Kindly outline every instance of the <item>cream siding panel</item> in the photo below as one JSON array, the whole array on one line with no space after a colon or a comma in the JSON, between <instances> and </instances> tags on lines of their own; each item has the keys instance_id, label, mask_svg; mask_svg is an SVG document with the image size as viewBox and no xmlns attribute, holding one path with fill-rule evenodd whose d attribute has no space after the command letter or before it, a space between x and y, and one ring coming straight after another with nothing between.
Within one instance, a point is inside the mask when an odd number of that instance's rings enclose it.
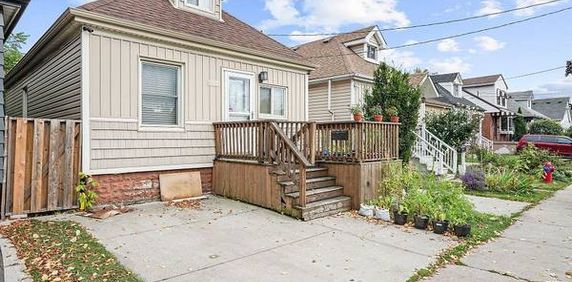
<instances>
[{"instance_id":1,"label":"cream siding panel","mask_svg":"<svg viewBox=\"0 0 572 282\"><path fill-rule=\"evenodd\" d=\"M355 53L362 57L365 57L365 48L364 44L358 44L360 45L356 45L349 48Z\"/></svg>"},{"instance_id":2,"label":"cream siding panel","mask_svg":"<svg viewBox=\"0 0 572 282\"><path fill-rule=\"evenodd\" d=\"M354 90L355 98L354 102L357 104L363 104L364 102L365 94L372 89L373 85L374 84L366 82L358 81L354 81Z\"/></svg>"},{"instance_id":3,"label":"cream siding panel","mask_svg":"<svg viewBox=\"0 0 572 282\"><path fill-rule=\"evenodd\" d=\"M344 80L342 81L332 81L332 91L331 96L330 109L334 114L334 120L339 121L344 121L352 119L350 110L351 104L351 80ZM311 85L309 89L309 111L310 119L316 121L331 121L332 119L331 115L328 110L328 82Z\"/></svg>"},{"instance_id":4,"label":"cream siding panel","mask_svg":"<svg viewBox=\"0 0 572 282\"><path fill-rule=\"evenodd\" d=\"M265 84L287 87L286 111L288 120L305 120L305 109L304 96L307 76L305 72L291 70L269 64L218 55L204 50L189 49L145 40L140 38L100 31L96 31L89 36L90 56L90 83L91 151L92 155L91 168L94 173L111 169L140 170L145 167L211 165L214 157L214 136L211 122L223 120L223 69L228 69L252 73L256 84L255 102L258 106L259 92L258 74L263 70L269 72L269 79ZM184 129L178 130L150 132L139 128L139 67L140 58L182 65L182 113L185 124Z\"/></svg>"},{"instance_id":5,"label":"cream siding panel","mask_svg":"<svg viewBox=\"0 0 572 282\"><path fill-rule=\"evenodd\" d=\"M7 115L17 117L22 115L22 99L25 87L28 87L27 98L27 116L34 118L81 119L81 39L76 37L65 44L50 57L41 62L36 68L6 90L5 98L6 102L6 111Z\"/></svg>"},{"instance_id":6,"label":"cream siding panel","mask_svg":"<svg viewBox=\"0 0 572 282\"><path fill-rule=\"evenodd\" d=\"M331 121L331 116L328 110L328 82L315 85L311 85L309 89L309 116L310 120L315 121Z\"/></svg>"},{"instance_id":7,"label":"cream siding panel","mask_svg":"<svg viewBox=\"0 0 572 282\"><path fill-rule=\"evenodd\" d=\"M343 81L336 81L332 83L331 109L334 113L334 117L336 121L344 121L351 120L352 117L350 109L351 105L351 80L345 80Z\"/></svg>"}]
</instances>

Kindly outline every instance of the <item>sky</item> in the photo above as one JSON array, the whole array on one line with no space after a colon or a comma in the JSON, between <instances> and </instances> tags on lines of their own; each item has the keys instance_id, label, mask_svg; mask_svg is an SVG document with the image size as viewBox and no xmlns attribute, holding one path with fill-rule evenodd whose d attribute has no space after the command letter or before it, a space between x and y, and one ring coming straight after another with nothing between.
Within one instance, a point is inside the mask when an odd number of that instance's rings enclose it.
<instances>
[{"instance_id":1,"label":"sky","mask_svg":"<svg viewBox=\"0 0 572 282\"><path fill-rule=\"evenodd\" d=\"M572 60L572 9L563 12L538 19L476 34L417 46L385 51L382 55L387 62L408 71L418 67L434 73L461 72L464 78L502 73L507 80L509 91L534 90L537 98L556 96L572 96L572 77L564 78L564 69L518 79L509 78L565 65L566 60ZM224 10L268 34L280 34L275 39L288 46L294 46L324 36L295 36L299 34L312 34L346 32L373 25L386 28L423 24L492 13L551 1L549 0L318 0L224 0ZM396 46L468 32L517 21L566 8L572 7L572 0L562 0L533 8L475 20L445 25L395 31L384 31L383 35L389 47ZM31 35L25 50L29 49L68 7L74 7L90 0L31 0L31 4L14 31Z\"/></svg>"}]
</instances>

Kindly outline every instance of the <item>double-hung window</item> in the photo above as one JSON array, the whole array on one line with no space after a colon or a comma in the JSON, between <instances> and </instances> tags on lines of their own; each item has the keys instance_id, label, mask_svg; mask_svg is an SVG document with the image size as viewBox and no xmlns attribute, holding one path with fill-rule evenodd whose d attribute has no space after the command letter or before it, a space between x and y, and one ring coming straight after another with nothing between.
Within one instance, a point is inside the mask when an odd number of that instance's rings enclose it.
<instances>
[{"instance_id":1,"label":"double-hung window","mask_svg":"<svg viewBox=\"0 0 572 282\"><path fill-rule=\"evenodd\" d=\"M197 8L204 11L213 12L214 10L213 0L185 0L185 4L190 7Z\"/></svg>"},{"instance_id":2,"label":"double-hung window","mask_svg":"<svg viewBox=\"0 0 572 282\"><path fill-rule=\"evenodd\" d=\"M179 125L179 112L181 85L181 66L143 61L141 64L141 99L142 103L141 108L141 124L145 126L175 126Z\"/></svg>"},{"instance_id":3,"label":"double-hung window","mask_svg":"<svg viewBox=\"0 0 572 282\"><path fill-rule=\"evenodd\" d=\"M286 92L286 88L281 87L265 86L260 87L260 112L261 116L281 118L285 117Z\"/></svg>"},{"instance_id":4,"label":"double-hung window","mask_svg":"<svg viewBox=\"0 0 572 282\"><path fill-rule=\"evenodd\" d=\"M378 60L377 59L378 48L375 46L371 45L367 45L367 58L374 60Z\"/></svg>"}]
</instances>

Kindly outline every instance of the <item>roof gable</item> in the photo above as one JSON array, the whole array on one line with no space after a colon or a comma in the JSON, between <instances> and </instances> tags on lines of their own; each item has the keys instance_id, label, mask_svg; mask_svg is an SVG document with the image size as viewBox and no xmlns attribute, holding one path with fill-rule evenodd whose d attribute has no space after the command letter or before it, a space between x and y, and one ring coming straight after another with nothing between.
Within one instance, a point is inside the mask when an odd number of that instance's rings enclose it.
<instances>
[{"instance_id":1,"label":"roof gable","mask_svg":"<svg viewBox=\"0 0 572 282\"><path fill-rule=\"evenodd\" d=\"M552 119L557 120L562 120L567 111L571 110L570 109L571 97L559 97L555 98L551 98L534 100L532 102L532 109Z\"/></svg>"},{"instance_id":2,"label":"roof gable","mask_svg":"<svg viewBox=\"0 0 572 282\"><path fill-rule=\"evenodd\" d=\"M461 79L460 73L450 73L446 74L438 74L432 75L430 76L433 81L433 82L438 83L455 83L453 82L458 81L462 82L462 77Z\"/></svg>"},{"instance_id":3,"label":"roof gable","mask_svg":"<svg viewBox=\"0 0 572 282\"><path fill-rule=\"evenodd\" d=\"M463 80L463 83L465 87L478 86L482 86L493 85L501 79L505 86L508 90L508 86L502 74L497 74L493 75L485 76L469 78Z\"/></svg>"}]
</instances>

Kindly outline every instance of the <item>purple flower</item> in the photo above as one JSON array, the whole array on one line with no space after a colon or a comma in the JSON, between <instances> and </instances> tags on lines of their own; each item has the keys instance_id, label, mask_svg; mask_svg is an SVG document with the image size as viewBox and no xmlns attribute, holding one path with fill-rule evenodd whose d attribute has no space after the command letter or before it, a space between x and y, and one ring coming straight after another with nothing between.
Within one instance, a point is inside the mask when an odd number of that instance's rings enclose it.
<instances>
[{"instance_id":1,"label":"purple flower","mask_svg":"<svg viewBox=\"0 0 572 282\"><path fill-rule=\"evenodd\" d=\"M482 191L486 190L485 176L484 172L480 171L472 171L468 172L464 175L460 177L464 185L467 189L473 190Z\"/></svg>"}]
</instances>

